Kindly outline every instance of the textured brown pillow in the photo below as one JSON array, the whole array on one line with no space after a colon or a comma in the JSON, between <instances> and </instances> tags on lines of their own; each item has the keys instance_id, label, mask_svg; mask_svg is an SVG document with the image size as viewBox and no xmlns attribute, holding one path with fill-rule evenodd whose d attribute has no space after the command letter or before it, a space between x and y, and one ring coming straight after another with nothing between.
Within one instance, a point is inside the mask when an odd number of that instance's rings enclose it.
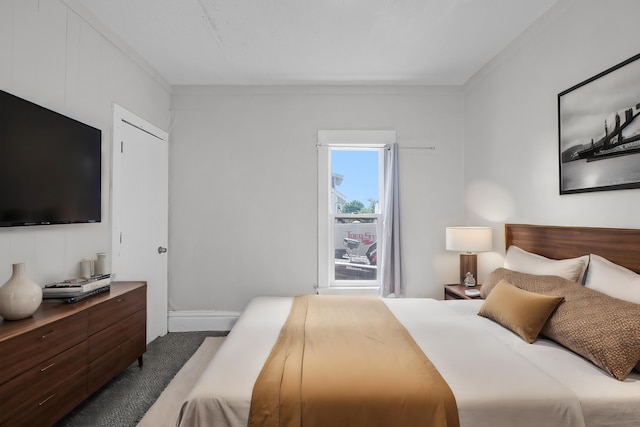
<instances>
[{"instance_id":1,"label":"textured brown pillow","mask_svg":"<svg viewBox=\"0 0 640 427\"><path fill-rule=\"evenodd\" d=\"M555 275L536 275L523 273L505 268L496 268L483 282L480 290L482 299L486 299L487 297L498 282L503 279L516 286L516 287L520 287L517 282L521 281L523 277L532 278L536 280L552 281L556 286L560 286L571 283L578 283ZM562 296L562 294L558 293L556 295Z\"/></svg>"},{"instance_id":2,"label":"textured brown pillow","mask_svg":"<svg viewBox=\"0 0 640 427\"><path fill-rule=\"evenodd\" d=\"M486 283L489 293L502 278L522 289L537 293L564 297L564 302L560 304L542 329L541 334L555 341L587 359L619 380L623 380L640 361L640 305L614 298L557 276L536 276L498 268L485 281L481 289L484 293Z\"/></svg>"},{"instance_id":3,"label":"textured brown pillow","mask_svg":"<svg viewBox=\"0 0 640 427\"><path fill-rule=\"evenodd\" d=\"M562 297L542 295L520 289L503 279L495 287L480 309L478 315L491 319L512 331L529 343L533 343L542 329L551 314L563 299Z\"/></svg>"}]
</instances>

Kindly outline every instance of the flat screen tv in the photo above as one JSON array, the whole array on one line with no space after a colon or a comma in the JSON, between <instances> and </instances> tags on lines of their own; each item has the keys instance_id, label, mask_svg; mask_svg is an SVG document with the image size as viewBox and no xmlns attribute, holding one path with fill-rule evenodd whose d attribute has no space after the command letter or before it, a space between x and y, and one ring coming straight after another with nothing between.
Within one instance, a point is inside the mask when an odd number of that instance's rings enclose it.
<instances>
[{"instance_id":1,"label":"flat screen tv","mask_svg":"<svg viewBox=\"0 0 640 427\"><path fill-rule=\"evenodd\" d=\"M95 128L0 90L0 227L55 224L92 223L101 222L101 130Z\"/></svg>"}]
</instances>

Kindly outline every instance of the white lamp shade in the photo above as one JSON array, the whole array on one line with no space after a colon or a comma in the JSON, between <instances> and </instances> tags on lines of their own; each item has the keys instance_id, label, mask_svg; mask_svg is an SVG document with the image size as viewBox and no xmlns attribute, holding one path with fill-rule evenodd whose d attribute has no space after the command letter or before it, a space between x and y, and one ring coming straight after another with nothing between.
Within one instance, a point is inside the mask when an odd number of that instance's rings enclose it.
<instances>
[{"instance_id":1,"label":"white lamp shade","mask_svg":"<svg viewBox=\"0 0 640 427\"><path fill-rule=\"evenodd\" d=\"M477 252L490 251L492 248L492 227L446 227L446 250L464 252Z\"/></svg>"}]
</instances>

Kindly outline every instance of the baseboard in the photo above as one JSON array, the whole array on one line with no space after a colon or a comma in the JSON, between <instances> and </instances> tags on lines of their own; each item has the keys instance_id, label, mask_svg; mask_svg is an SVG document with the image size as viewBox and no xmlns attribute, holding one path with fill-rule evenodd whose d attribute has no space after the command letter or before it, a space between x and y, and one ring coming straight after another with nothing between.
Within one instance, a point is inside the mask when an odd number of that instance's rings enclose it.
<instances>
[{"instance_id":1,"label":"baseboard","mask_svg":"<svg viewBox=\"0 0 640 427\"><path fill-rule=\"evenodd\" d=\"M169 311L168 316L168 326L169 332L211 331L230 331L240 315L240 312L224 311Z\"/></svg>"}]
</instances>

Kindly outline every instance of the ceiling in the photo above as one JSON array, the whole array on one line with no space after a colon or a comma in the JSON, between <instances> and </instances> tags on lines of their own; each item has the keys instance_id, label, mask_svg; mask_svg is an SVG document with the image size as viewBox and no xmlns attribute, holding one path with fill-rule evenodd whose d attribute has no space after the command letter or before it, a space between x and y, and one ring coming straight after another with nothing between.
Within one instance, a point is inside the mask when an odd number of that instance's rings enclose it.
<instances>
[{"instance_id":1,"label":"ceiling","mask_svg":"<svg viewBox=\"0 0 640 427\"><path fill-rule=\"evenodd\" d=\"M141 56L172 85L214 84L219 85L358 84L402 84L461 85L559 0L76 0Z\"/></svg>"}]
</instances>

